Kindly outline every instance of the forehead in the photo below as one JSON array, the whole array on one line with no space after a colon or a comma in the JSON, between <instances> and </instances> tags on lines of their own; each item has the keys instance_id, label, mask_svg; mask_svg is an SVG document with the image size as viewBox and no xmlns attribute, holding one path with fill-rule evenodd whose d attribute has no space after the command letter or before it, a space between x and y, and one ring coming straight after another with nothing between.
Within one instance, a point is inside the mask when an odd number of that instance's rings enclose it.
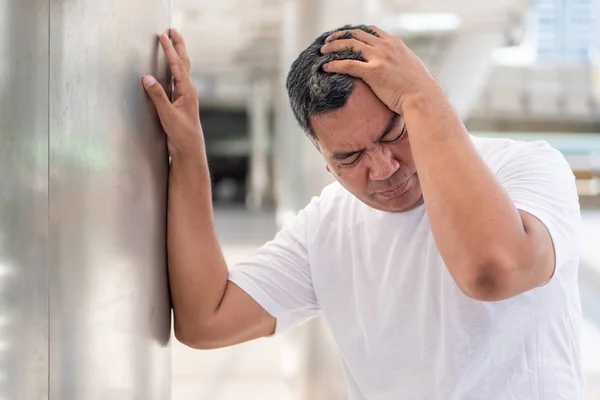
<instances>
[{"instance_id":1,"label":"forehead","mask_svg":"<svg viewBox=\"0 0 600 400\"><path fill-rule=\"evenodd\" d=\"M368 86L361 80L355 80L353 92L343 108L323 114L311 117L311 125L318 139L321 148L331 152L336 151L364 147L378 138L395 114L383 103L377 97Z\"/></svg>"}]
</instances>

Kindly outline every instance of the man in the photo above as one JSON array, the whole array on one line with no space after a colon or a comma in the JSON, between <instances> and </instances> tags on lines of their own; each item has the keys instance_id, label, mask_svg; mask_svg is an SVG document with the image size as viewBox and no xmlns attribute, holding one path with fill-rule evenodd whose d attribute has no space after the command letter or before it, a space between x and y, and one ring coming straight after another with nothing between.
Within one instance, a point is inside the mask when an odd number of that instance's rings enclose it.
<instances>
[{"instance_id":1,"label":"man","mask_svg":"<svg viewBox=\"0 0 600 400\"><path fill-rule=\"evenodd\" d=\"M172 161L169 186L168 231L169 268L177 339L192 347L202 349L223 347L284 331L322 313L339 347L351 399L526 400L582 399L578 332L581 315L577 282L579 205L573 175L563 156L544 142L524 143L503 139L471 138L434 79L404 43L375 27L344 27L320 36L292 65L287 84L291 105L301 127L320 153L337 182L330 185L275 236L244 263L227 269L215 232L211 205L209 173L199 119L197 93L191 83L189 62L182 36L172 31L173 46L165 35L160 40L171 64L176 84L173 105L151 76L143 79L165 128Z\"/></svg>"}]
</instances>

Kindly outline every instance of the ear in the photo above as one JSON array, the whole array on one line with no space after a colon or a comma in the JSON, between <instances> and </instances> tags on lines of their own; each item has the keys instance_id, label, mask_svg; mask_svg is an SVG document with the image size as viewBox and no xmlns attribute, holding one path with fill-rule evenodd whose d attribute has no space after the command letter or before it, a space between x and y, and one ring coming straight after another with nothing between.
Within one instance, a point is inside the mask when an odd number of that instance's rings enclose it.
<instances>
[{"instance_id":1,"label":"ear","mask_svg":"<svg viewBox=\"0 0 600 400\"><path fill-rule=\"evenodd\" d=\"M332 173L329 167L329 165L326 165L326 169L328 173Z\"/></svg>"}]
</instances>

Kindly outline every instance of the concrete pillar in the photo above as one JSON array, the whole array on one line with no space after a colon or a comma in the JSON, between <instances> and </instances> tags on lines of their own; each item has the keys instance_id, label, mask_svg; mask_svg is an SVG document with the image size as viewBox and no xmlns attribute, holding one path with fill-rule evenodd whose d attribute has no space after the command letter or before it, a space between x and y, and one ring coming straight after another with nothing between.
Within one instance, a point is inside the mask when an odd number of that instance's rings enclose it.
<instances>
[{"instance_id":1,"label":"concrete pillar","mask_svg":"<svg viewBox=\"0 0 600 400\"><path fill-rule=\"evenodd\" d=\"M170 0L109 0L98 2L79 0L0 0L0 133L0 361L0 399L99 400L170 399L170 337L171 317L165 252L168 163L165 137L154 108L141 85L141 76L152 74L168 87L167 65L156 36L169 28Z\"/></svg>"},{"instance_id":2,"label":"concrete pillar","mask_svg":"<svg viewBox=\"0 0 600 400\"><path fill-rule=\"evenodd\" d=\"M271 136L270 131L269 111L271 104L271 94L270 81L266 76L256 75L251 80L247 107L249 115L250 137L251 146L250 153L250 163L247 196L246 201L248 208L255 210L261 208L267 199L269 194L269 152Z\"/></svg>"},{"instance_id":3,"label":"concrete pillar","mask_svg":"<svg viewBox=\"0 0 600 400\"><path fill-rule=\"evenodd\" d=\"M301 166L305 149L305 139L304 134L298 126L290 107L285 85L286 77L291 65L302 49L308 44L314 30L315 0L284 0L282 6L282 24L279 74L276 84L276 122L274 164L274 173L277 210L277 224L282 227L286 220L294 216L305 205L307 198L305 190L305 183L307 178Z\"/></svg>"},{"instance_id":4,"label":"concrete pillar","mask_svg":"<svg viewBox=\"0 0 600 400\"><path fill-rule=\"evenodd\" d=\"M277 112L275 176L278 223L283 224L286 219L294 215L307 204L311 197L319 194L323 187L332 182L333 178L325 171L325 164L321 156L304 134L298 127L290 108L285 86L285 77L292 63L303 49L322 33L346 24L377 24L381 15L381 0L370 1L360 0L333 0L329 1L307 0L285 0L282 5L283 11L281 61L280 75L277 82Z\"/></svg>"},{"instance_id":5,"label":"concrete pillar","mask_svg":"<svg viewBox=\"0 0 600 400\"><path fill-rule=\"evenodd\" d=\"M277 112L275 176L277 199L277 219L279 227L299 211L333 179L325 169L325 163L322 157L298 126L289 105L289 101L285 88L285 78L292 63L303 49L322 33L346 24L371 23L365 20L365 5L370 2L359 0L343 1L285 0L283 4L281 63L280 75L277 84ZM331 400L345 398L345 385L337 353L328 332L321 319L316 319L295 330L288 338L288 350L283 361L290 369L290 383L294 389L295 400ZM369 15L374 15L379 8L372 8Z\"/></svg>"}]
</instances>

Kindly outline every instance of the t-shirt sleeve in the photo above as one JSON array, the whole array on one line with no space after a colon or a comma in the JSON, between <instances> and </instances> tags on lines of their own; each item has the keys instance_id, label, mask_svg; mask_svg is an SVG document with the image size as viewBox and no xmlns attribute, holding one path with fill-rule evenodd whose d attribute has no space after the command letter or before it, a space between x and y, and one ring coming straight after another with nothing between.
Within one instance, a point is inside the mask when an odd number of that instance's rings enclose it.
<instances>
[{"instance_id":1,"label":"t-shirt sleeve","mask_svg":"<svg viewBox=\"0 0 600 400\"><path fill-rule=\"evenodd\" d=\"M253 253L248 259L233 266L229 270L229 280L238 286L247 293L269 313L276 318L276 334L287 330L307 321L318 314L319 309L313 288L308 258L307 245L307 227L309 210L315 206L314 200L307 208L303 210L283 227L272 240L268 242Z\"/></svg>"},{"instance_id":2,"label":"t-shirt sleeve","mask_svg":"<svg viewBox=\"0 0 600 400\"><path fill-rule=\"evenodd\" d=\"M497 171L497 177L518 209L533 215L543 223L551 236L555 253L555 272L552 277L566 265L577 265L578 245L577 238L579 230L580 217L579 200L574 175L568 163L562 154L544 141L537 141L526 144L509 156L507 162Z\"/></svg>"}]
</instances>

